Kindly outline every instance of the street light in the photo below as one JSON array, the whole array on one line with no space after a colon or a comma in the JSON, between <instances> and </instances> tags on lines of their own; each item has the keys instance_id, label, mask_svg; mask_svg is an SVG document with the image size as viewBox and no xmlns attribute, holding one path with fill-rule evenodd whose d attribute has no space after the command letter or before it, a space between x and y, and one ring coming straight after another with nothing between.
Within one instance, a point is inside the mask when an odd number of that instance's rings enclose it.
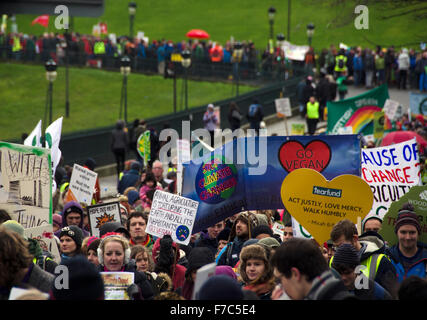
<instances>
[{"instance_id":1,"label":"street light","mask_svg":"<svg viewBox=\"0 0 427 320\"><path fill-rule=\"evenodd\" d=\"M276 37L277 41L277 45L278 47L282 47L284 43L285 39L285 38L284 34L280 33L279 35L278 33Z\"/></svg>"},{"instance_id":2,"label":"street light","mask_svg":"<svg viewBox=\"0 0 427 320\"><path fill-rule=\"evenodd\" d=\"M46 107L49 111L49 123L52 123L52 108L53 88L53 81L55 81L57 77L57 71L56 73L57 65L53 59L49 59L45 64L46 74L46 78L49 83L47 95ZM46 110L45 110L45 116L46 114Z\"/></svg>"},{"instance_id":3,"label":"street light","mask_svg":"<svg viewBox=\"0 0 427 320\"><path fill-rule=\"evenodd\" d=\"M131 69L130 64L131 62L128 56L124 56L121 60L121 64L120 71L123 76L123 81L121 94L120 113L119 118L121 118L123 101L124 103L124 119L126 124L127 122L127 78L130 73L131 73Z\"/></svg>"},{"instance_id":4,"label":"street light","mask_svg":"<svg viewBox=\"0 0 427 320\"><path fill-rule=\"evenodd\" d=\"M273 7L270 7L268 10L268 15L270 26L270 39L273 39L273 33L274 35L273 29L274 19L276 11L277 10Z\"/></svg>"},{"instance_id":5,"label":"street light","mask_svg":"<svg viewBox=\"0 0 427 320\"><path fill-rule=\"evenodd\" d=\"M311 47L312 39L314 32L315 27L313 23L309 23L307 26L307 34L309 47Z\"/></svg>"},{"instance_id":6,"label":"street light","mask_svg":"<svg viewBox=\"0 0 427 320\"><path fill-rule=\"evenodd\" d=\"M237 41L234 45L233 55L233 59L235 67L236 90L236 96L239 96L239 64L242 58L243 52L243 46L241 42Z\"/></svg>"},{"instance_id":7,"label":"street light","mask_svg":"<svg viewBox=\"0 0 427 320\"><path fill-rule=\"evenodd\" d=\"M188 77L188 68L190 67L191 63L191 52L188 50L183 50L185 51L181 52L182 60L181 58L181 63L185 70L185 83L184 81L185 89L185 110L188 111L188 85L187 81Z\"/></svg>"},{"instance_id":8,"label":"street light","mask_svg":"<svg viewBox=\"0 0 427 320\"><path fill-rule=\"evenodd\" d=\"M130 40L133 40L133 25L134 19L136 12L137 4L134 2L129 2L128 7L129 16L130 22Z\"/></svg>"}]
</instances>

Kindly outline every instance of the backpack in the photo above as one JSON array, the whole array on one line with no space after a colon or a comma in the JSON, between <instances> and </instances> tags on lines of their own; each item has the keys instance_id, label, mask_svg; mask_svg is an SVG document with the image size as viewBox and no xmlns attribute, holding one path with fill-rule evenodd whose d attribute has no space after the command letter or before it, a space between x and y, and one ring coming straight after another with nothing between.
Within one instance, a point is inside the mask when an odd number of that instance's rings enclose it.
<instances>
[{"instance_id":1,"label":"backpack","mask_svg":"<svg viewBox=\"0 0 427 320\"><path fill-rule=\"evenodd\" d=\"M251 105L250 105L248 114L251 118L255 117L258 111L258 109L259 105L257 104L253 104Z\"/></svg>"}]
</instances>

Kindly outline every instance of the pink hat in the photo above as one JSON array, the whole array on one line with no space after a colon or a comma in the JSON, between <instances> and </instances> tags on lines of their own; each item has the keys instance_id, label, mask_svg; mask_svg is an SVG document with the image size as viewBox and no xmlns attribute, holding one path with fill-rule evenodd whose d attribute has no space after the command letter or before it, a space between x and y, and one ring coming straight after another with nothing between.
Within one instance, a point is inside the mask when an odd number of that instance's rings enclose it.
<instances>
[{"instance_id":1,"label":"pink hat","mask_svg":"<svg viewBox=\"0 0 427 320\"><path fill-rule=\"evenodd\" d=\"M52 218L53 220L53 224L55 224L59 226L60 228L62 225L62 216L58 214L53 214Z\"/></svg>"}]
</instances>

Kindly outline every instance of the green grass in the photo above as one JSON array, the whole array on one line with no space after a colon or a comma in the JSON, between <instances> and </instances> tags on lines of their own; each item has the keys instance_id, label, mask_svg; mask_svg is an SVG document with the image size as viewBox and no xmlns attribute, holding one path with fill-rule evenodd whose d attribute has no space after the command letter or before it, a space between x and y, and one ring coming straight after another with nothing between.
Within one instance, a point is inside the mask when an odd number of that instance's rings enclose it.
<instances>
[{"instance_id":1,"label":"green grass","mask_svg":"<svg viewBox=\"0 0 427 320\"><path fill-rule=\"evenodd\" d=\"M258 48L265 48L269 34L269 27L267 11L270 6L274 6L277 10L274 27L274 34L281 32L287 35L288 0L270 0L266 2L257 0L222 0L212 1L190 0L135 0L138 6L135 19L134 31L144 31L150 40L163 38L175 41L183 40L187 31L194 28L203 29L210 33L212 41L218 41L223 44L232 36L238 40L253 40ZM382 19L383 17L397 14L409 10L401 6L396 8L378 1L342 0L291 0L291 42L298 44L307 44L306 25L312 21L316 27L312 44L318 50L333 43L337 45L341 42L351 46L357 45L374 47L376 44L401 46L410 43L419 48L417 44L426 37L425 20L416 17L417 12L389 19ZM129 33L128 1L118 0L105 0L104 14L97 18L75 17L74 22L76 31L88 34L92 33L92 26L100 21L108 22L108 32L123 36ZM356 30L354 26L356 15L354 11L355 5L365 2L369 9L369 30ZM18 15L17 20L20 31L26 33L41 34L46 30L40 25L31 26L31 22L37 15ZM55 31L53 16L48 31ZM420 3L417 7L424 8L427 5Z\"/></svg>"},{"instance_id":2,"label":"green grass","mask_svg":"<svg viewBox=\"0 0 427 320\"><path fill-rule=\"evenodd\" d=\"M0 95L1 99L0 110L0 141L19 138L23 132L30 133L40 119L44 120L48 83L45 77L45 71L43 66L24 65L18 64L0 63ZM119 117L122 76L119 72L113 72L83 68L70 68L69 74L70 88L69 94L70 108L70 118L64 118L62 132L67 133L99 127L114 125ZM128 121L132 122L136 118L150 118L173 112L173 80L157 76L149 76L138 74L131 74L128 79ZM232 93L232 84L192 81L188 80L189 107L196 107L231 97ZM65 68L58 68L58 76L53 85L53 120L65 115ZM182 79L177 79L177 108L181 106L181 95ZM255 88L241 85L239 89L241 95Z\"/></svg>"}]
</instances>

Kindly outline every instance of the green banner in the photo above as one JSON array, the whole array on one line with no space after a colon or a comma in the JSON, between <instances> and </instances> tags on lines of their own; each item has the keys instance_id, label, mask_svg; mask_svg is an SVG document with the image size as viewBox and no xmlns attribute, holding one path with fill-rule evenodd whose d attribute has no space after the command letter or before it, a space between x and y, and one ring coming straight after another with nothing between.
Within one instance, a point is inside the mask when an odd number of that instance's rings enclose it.
<instances>
[{"instance_id":1,"label":"green banner","mask_svg":"<svg viewBox=\"0 0 427 320\"><path fill-rule=\"evenodd\" d=\"M150 132L151 131L147 130L138 137L137 144L137 151L140 156L144 159L144 163L146 166L149 160L150 162L151 156L151 149L150 136Z\"/></svg>"},{"instance_id":2,"label":"green banner","mask_svg":"<svg viewBox=\"0 0 427 320\"><path fill-rule=\"evenodd\" d=\"M354 134L372 135L374 132L373 122L374 118L374 113L381 111L386 101L389 97L388 89L387 85L383 85L354 97L339 101L327 102L327 112L328 116L327 123L328 134L338 134L339 129L348 126L352 126Z\"/></svg>"},{"instance_id":3,"label":"green banner","mask_svg":"<svg viewBox=\"0 0 427 320\"><path fill-rule=\"evenodd\" d=\"M427 243L427 184L422 186L415 186L410 189L409 192L404 195L397 201L392 203L388 211L383 219L382 229L378 232L388 243L391 246L397 243L398 241L397 237L394 231L394 226L397 218L398 212L402 207L403 204L408 202L413 205L416 213L421 226L421 233L419 236L418 241L425 243Z\"/></svg>"}]
</instances>

